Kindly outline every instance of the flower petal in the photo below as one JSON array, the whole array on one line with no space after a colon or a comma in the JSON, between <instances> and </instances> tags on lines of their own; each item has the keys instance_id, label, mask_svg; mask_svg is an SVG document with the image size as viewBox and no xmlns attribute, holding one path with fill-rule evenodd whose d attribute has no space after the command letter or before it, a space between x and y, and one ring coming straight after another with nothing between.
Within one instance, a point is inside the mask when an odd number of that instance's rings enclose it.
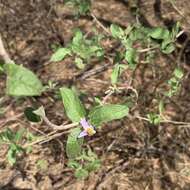
<instances>
[{"instance_id":1,"label":"flower petal","mask_svg":"<svg viewBox=\"0 0 190 190\"><path fill-rule=\"evenodd\" d=\"M84 129L86 129L90 127L90 126L86 120L87 119L83 118L80 120L80 123Z\"/></svg>"},{"instance_id":2,"label":"flower petal","mask_svg":"<svg viewBox=\"0 0 190 190\"><path fill-rule=\"evenodd\" d=\"M78 136L78 138L81 138L88 135L86 131L82 131Z\"/></svg>"}]
</instances>

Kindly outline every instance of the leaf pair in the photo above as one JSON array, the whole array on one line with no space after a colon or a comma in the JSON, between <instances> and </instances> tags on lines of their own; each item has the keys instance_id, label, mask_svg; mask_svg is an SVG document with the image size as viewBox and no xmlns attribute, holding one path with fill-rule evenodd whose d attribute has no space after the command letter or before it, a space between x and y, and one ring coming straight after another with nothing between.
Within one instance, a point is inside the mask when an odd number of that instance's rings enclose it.
<instances>
[{"instance_id":1,"label":"leaf pair","mask_svg":"<svg viewBox=\"0 0 190 190\"><path fill-rule=\"evenodd\" d=\"M84 150L82 153L78 158L69 160L68 165L70 167L76 170L74 174L76 178L81 179L86 179L88 177L89 173L97 170L101 165L101 163L96 154L89 148L87 152L87 154Z\"/></svg>"},{"instance_id":2,"label":"leaf pair","mask_svg":"<svg viewBox=\"0 0 190 190\"><path fill-rule=\"evenodd\" d=\"M89 123L95 127L99 127L102 123L111 121L116 119L120 119L128 115L128 110L129 112L128 106L124 105L114 104L107 104L109 105L105 105L97 106L91 109L88 115ZM80 122L81 118L86 118L87 116L84 106L81 102L77 95L74 92L74 91L68 88L61 88L60 90L65 110L68 117L72 122ZM79 154L80 156L82 141L78 137L78 136L81 131L80 129L73 129L70 134L67 141L67 145L66 150L67 148L67 154L69 158L73 158L78 156Z\"/></svg>"},{"instance_id":3,"label":"leaf pair","mask_svg":"<svg viewBox=\"0 0 190 190\"><path fill-rule=\"evenodd\" d=\"M113 104L107 104L105 105L97 106L91 109L88 115L88 116L90 123L96 127L100 126L102 123L110 121L117 119L120 119L127 115L129 110L128 108L129 107L125 105ZM74 91L68 88L61 88L60 90L63 101L63 102L65 109L67 115L72 122L81 122L79 121L83 118L86 118L86 112L84 106L81 102L77 95L74 92Z\"/></svg>"},{"instance_id":4,"label":"leaf pair","mask_svg":"<svg viewBox=\"0 0 190 190\"><path fill-rule=\"evenodd\" d=\"M171 33L168 29L159 27L154 28L150 30L149 36L153 38L154 39L158 40L162 40L161 43L161 44L160 48L163 53L168 54L172 53L175 49L174 43L175 39L176 36L179 30L179 27L177 23L173 28L172 32Z\"/></svg>"},{"instance_id":5,"label":"leaf pair","mask_svg":"<svg viewBox=\"0 0 190 190\"><path fill-rule=\"evenodd\" d=\"M84 63L86 63L93 57L102 57L104 52L102 48L99 44L100 38L97 36L93 37L90 39L86 39L86 38L80 30L76 30L76 31L71 43L68 46L64 48L59 48L51 57L50 61L51 61L55 62L63 60L67 55L72 56L72 55L75 56L75 63L78 68L83 69L84 67Z\"/></svg>"}]
</instances>

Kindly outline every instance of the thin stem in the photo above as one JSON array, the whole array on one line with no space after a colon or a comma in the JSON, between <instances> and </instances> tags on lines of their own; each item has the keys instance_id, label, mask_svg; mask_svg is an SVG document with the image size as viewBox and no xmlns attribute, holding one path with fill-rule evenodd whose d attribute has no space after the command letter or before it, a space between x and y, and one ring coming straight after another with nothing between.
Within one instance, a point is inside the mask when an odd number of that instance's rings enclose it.
<instances>
[{"instance_id":1,"label":"thin stem","mask_svg":"<svg viewBox=\"0 0 190 190\"><path fill-rule=\"evenodd\" d=\"M142 53L150 51L158 48L158 46L156 46L152 47L143 49L137 50L137 52Z\"/></svg>"},{"instance_id":2,"label":"thin stem","mask_svg":"<svg viewBox=\"0 0 190 190\"><path fill-rule=\"evenodd\" d=\"M46 124L55 130L67 130L77 126L78 124L79 123L75 123L64 125L56 125L49 121L49 119L45 116L42 117L43 116L41 116L44 121Z\"/></svg>"},{"instance_id":3,"label":"thin stem","mask_svg":"<svg viewBox=\"0 0 190 190\"><path fill-rule=\"evenodd\" d=\"M91 13L91 15L96 23L108 34L110 35L110 31L101 23L93 13Z\"/></svg>"}]
</instances>

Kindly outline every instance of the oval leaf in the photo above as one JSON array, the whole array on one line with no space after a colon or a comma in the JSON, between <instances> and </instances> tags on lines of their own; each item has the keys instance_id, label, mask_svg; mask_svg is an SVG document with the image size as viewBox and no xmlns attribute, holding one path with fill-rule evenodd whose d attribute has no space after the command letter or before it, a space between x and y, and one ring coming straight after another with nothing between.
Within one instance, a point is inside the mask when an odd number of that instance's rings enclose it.
<instances>
[{"instance_id":1,"label":"oval leaf","mask_svg":"<svg viewBox=\"0 0 190 190\"><path fill-rule=\"evenodd\" d=\"M170 33L168 29L163 28L159 27L158 27L151 29L149 33L149 37L150 36L155 39L166 39L170 37Z\"/></svg>"},{"instance_id":2,"label":"oval leaf","mask_svg":"<svg viewBox=\"0 0 190 190\"><path fill-rule=\"evenodd\" d=\"M44 89L42 83L34 73L26 68L20 65L12 64L5 64L4 67L7 75L6 92L8 95L15 96L40 96Z\"/></svg>"},{"instance_id":3,"label":"oval leaf","mask_svg":"<svg viewBox=\"0 0 190 190\"><path fill-rule=\"evenodd\" d=\"M36 109L31 107L27 107L26 109L25 107L24 114L29 121L32 122L40 122L41 120L40 116L39 116L32 111L35 111Z\"/></svg>"},{"instance_id":4,"label":"oval leaf","mask_svg":"<svg viewBox=\"0 0 190 190\"><path fill-rule=\"evenodd\" d=\"M83 143L83 138L78 138L79 133L80 135L81 130L78 128L74 128L76 129L72 129L71 132L68 137L66 147L66 153L69 158L75 158L80 155L81 151L81 147Z\"/></svg>"},{"instance_id":5,"label":"oval leaf","mask_svg":"<svg viewBox=\"0 0 190 190\"><path fill-rule=\"evenodd\" d=\"M114 104L116 105L110 104L108 105L98 106L92 109L89 114L90 122L92 125L96 126L96 127L101 125L102 123L111 121L116 119L120 119L128 115L129 110L128 106L124 105Z\"/></svg>"},{"instance_id":6,"label":"oval leaf","mask_svg":"<svg viewBox=\"0 0 190 190\"><path fill-rule=\"evenodd\" d=\"M84 179L83 180L87 178L89 174L89 173L86 169L82 168L78 168L75 172L75 174L74 174L76 178L80 179Z\"/></svg>"},{"instance_id":7,"label":"oval leaf","mask_svg":"<svg viewBox=\"0 0 190 190\"><path fill-rule=\"evenodd\" d=\"M127 62L128 62L130 67L134 67L136 65L137 53L135 49L131 48L127 50L125 54L125 58Z\"/></svg>"},{"instance_id":8,"label":"oval leaf","mask_svg":"<svg viewBox=\"0 0 190 190\"><path fill-rule=\"evenodd\" d=\"M172 53L175 49L175 47L173 43L172 43L168 44L168 45L163 48L165 49L161 49L162 52L166 54L168 54Z\"/></svg>"},{"instance_id":9,"label":"oval leaf","mask_svg":"<svg viewBox=\"0 0 190 190\"><path fill-rule=\"evenodd\" d=\"M64 59L66 55L71 55L71 53L70 49L66 48L59 48L51 57L50 61L55 62L56 62L60 61Z\"/></svg>"},{"instance_id":10,"label":"oval leaf","mask_svg":"<svg viewBox=\"0 0 190 190\"><path fill-rule=\"evenodd\" d=\"M122 38L124 36L124 32L122 28L115 24L112 24L110 28L112 35L114 38Z\"/></svg>"},{"instance_id":11,"label":"oval leaf","mask_svg":"<svg viewBox=\"0 0 190 190\"><path fill-rule=\"evenodd\" d=\"M60 90L63 102L66 112L67 115L72 122L78 122L82 119L80 118L84 118L86 114L85 109L83 105L78 97L71 89L67 88L61 88Z\"/></svg>"}]
</instances>

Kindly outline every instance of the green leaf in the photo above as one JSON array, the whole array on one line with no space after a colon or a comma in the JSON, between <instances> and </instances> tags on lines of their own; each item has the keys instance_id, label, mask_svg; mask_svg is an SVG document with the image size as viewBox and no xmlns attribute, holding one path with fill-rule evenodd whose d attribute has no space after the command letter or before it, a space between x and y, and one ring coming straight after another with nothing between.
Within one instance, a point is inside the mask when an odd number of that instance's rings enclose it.
<instances>
[{"instance_id":1,"label":"green leaf","mask_svg":"<svg viewBox=\"0 0 190 190\"><path fill-rule=\"evenodd\" d=\"M86 38L80 30L76 30L75 35L73 38L72 43L70 45L71 48L73 53L77 55L77 57L82 58L83 60L88 62L89 61L91 57L100 57L102 56L104 52L102 48L99 43L100 39L97 37L95 37L90 39L86 39Z\"/></svg>"},{"instance_id":2,"label":"green leaf","mask_svg":"<svg viewBox=\"0 0 190 190\"><path fill-rule=\"evenodd\" d=\"M112 24L110 28L112 35L114 38L122 38L124 35L124 30L122 28L115 24Z\"/></svg>"},{"instance_id":3,"label":"green leaf","mask_svg":"<svg viewBox=\"0 0 190 190\"><path fill-rule=\"evenodd\" d=\"M91 5L91 1L89 0L84 0L86 1L81 1L79 5L79 14L84 15L88 13L90 9Z\"/></svg>"},{"instance_id":4,"label":"green leaf","mask_svg":"<svg viewBox=\"0 0 190 190\"><path fill-rule=\"evenodd\" d=\"M67 55L71 55L71 50L67 48L59 48L51 57L50 61L55 62L57 62L63 60Z\"/></svg>"},{"instance_id":5,"label":"green leaf","mask_svg":"<svg viewBox=\"0 0 190 190\"><path fill-rule=\"evenodd\" d=\"M31 107L27 107L26 109L25 107L24 114L29 121L31 122L35 122L36 124L36 122L40 122L41 120L40 116L34 113L34 112L36 109Z\"/></svg>"},{"instance_id":6,"label":"green leaf","mask_svg":"<svg viewBox=\"0 0 190 190\"><path fill-rule=\"evenodd\" d=\"M19 140L20 142L26 130L24 128L20 128L22 129L19 129L16 133L14 137L14 142L19 143Z\"/></svg>"},{"instance_id":7,"label":"green leaf","mask_svg":"<svg viewBox=\"0 0 190 190\"><path fill-rule=\"evenodd\" d=\"M6 128L6 130L1 133L0 134L0 138L5 142L11 142L14 138L14 134L12 130L8 128Z\"/></svg>"},{"instance_id":8,"label":"green leaf","mask_svg":"<svg viewBox=\"0 0 190 190\"><path fill-rule=\"evenodd\" d=\"M163 53L168 54L172 53L175 49L175 47L173 43L171 43L169 44L162 49L161 50Z\"/></svg>"},{"instance_id":9,"label":"green leaf","mask_svg":"<svg viewBox=\"0 0 190 190\"><path fill-rule=\"evenodd\" d=\"M160 115L155 113L151 113L147 114L147 116L149 120L150 123L154 125L159 125L161 120Z\"/></svg>"},{"instance_id":10,"label":"green leaf","mask_svg":"<svg viewBox=\"0 0 190 190\"><path fill-rule=\"evenodd\" d=\"M66 113L69 118L72 122L78 122L82 119L80 118L84 118L86 114L85 109L83 105L78 97L74 92L74 91L68 88L61 88L60 90L64 106Z\"/></svg>"},{"instance_id":11,"label":"green leaf","mask_svg":"<svg viewBox=\"0 0 190 190\"><path fill-rule=\"evenodd\" d=\"M85 165L85 169L89 172L95 171L100 168L101 164L100 160L97 159L93 161L88 163Z\"/></svg>"},{"instance_id":12,"label":"green leaf","mask_svg":"<svg viewBox=\"0 0 190 190\"><path fill-rule=\"evenodd\" d=\"M86 179L87 178L89 174L87 170L82 168L78 168L75 172L75 174L74 174L76 178L81 179Z\"/></svg>"},{"instance_id":13,"label":"green leaf","mask_svg":"<svg viewBox=\"0 0 190 190\"><path fill-rule=\"evenodd\" d=\"M6 89L7 94L13 96L40 96L44 89L41 82L35 74L31 71L24 67L20 65L12 64L5 64L4 67L7 74L7 78Z\"/></svg>"},{"instance_id":14,"label":"green leaf","mask_svg":"<svg viewBox=\"0 0 190 190\"><path fill-rule=\"evenodd\" d=\"M74 128L76 129L72 129L71 132L68 137L66 147L66 153L69 158L75 158L81 154L81 147L83 143L83 138L78 138L79 133L80 135L81 130L78 128Z\"/></svg>"},{"instance_id":15,"label":"green leaf","mask_svg":"<svg viewBox=\"0 0 190 190\"><path fill-rule=\"evenodd\" d=\"M80 15L84 15L88 13L90 10L91 4L91 0L64 0L64 3L67 3L65 4L73 7L71 8L75 8L74 9L76 13L76 14Z\"/></svg>"},{"instance_id":16,"label":"green leaf","mask_svg":"<svg viewBox=\"0 0 190 190\"><path fill-rule=\"evenodd\" d=\"M179 79L181 79L183 76L184 75L182 70L180 68L176 68L174 71L174 76Z\"/></svg>"},{"instance_id":17,"label":"green leaf","mask_svg":"<svg viewBox=\"0 0 190 190\"><path fill-rule=\"evenodd\" d=\"M180 24L178 21L172 28L171 37L174 41L176 37L180 30Z\"/></svg>"},{"instance_id":18,"label":"green leaf","mask_svg":"<svg viewBox=\"0 0 190 190\"><path fill-rule=\"evenodd\" d=\"M125 30L125 35L128 36L131 32L133 30L134 26L133 27L130 23Z\"/></svg>"},{"instance_id":19,"label":"green leaf","mask_svg":"<svg viewBox=\"0 0 190 190\"><path fill-rule=\"evenodd\" d=\"M120 119L128 115L129 110L128 106L124 105L114 104L108 104L110 105L97 106L92 109L89 114L90 122L93 125L99 127L102 123L111 121L116 119Z\"/></svg>"},{"instance_id":20,"label":"green leaf","mask_svg":"<svg viewBox=\"0 0 190 190\"><path fill-rule=\"evenodd\" d=\"M126 67L126 65L122 64L116 64L112 72L111 77L111 81L112 85L116 84L118 81L118 79L121 74Z\"/></svg>"},{"instance_id":21,"label":"green leaf","mask_svg":"<svg viewBox=\"0 0 190 190\"><path fill-rule=\"evenodd\" d=\"M83 38L83 34L78 28L75 32L75 36L73 38L72 42L73 44L78 46L80 42L85 38Z\"/></svg>"},{"instance_id":22,"label":"green leaf","mask_svg":"<svg viewBox=\"0 0 190 190\"><path fill-rule=\"evenodd\" d=\"M80 58L75 58L75 62L76 66L80 69L84 69L85 67L85 66L82 59Z\"/></svg>"},{"instance_id":23,"label":"green leaf","mask_svg":"<svg viewBox=\"0 0 190 190\"><path fill-rule=\"evenodd\" d=\"M140 30L136 29L137 30L132 30L130 33L129 37L132 41L141 40L145 37L144 36L142 32Z\"/></svg>"},{"instance_id":24,"label":"green leaf","mask_svg":"<svg viewBox=\"0 0 190 190\"><path fill-rule=\"evenodd\" d=\"M23 151L23 148L13 143L11 145L10 143L9 149L7 155L8 162L12 165L14 165L16 162L16 157L18 153L23 153L24 149Z\"/></svg>"},{"instance_id":25,"label":"green leaf","mask_svg":"<svg viewBox=\"0 0 190 190\"><path fill-rule=\"evenodd\" d=\"M127 50L126 49L125 58L131 67L134 67L132 66L136 65L137 53L135 49L131 48Z\"/></svg>"},{"instance_id":26,"label":"green leaf","mask_svg":"<svg viewBox=\"0 0 190 190\"><path fill-rule=\"evenodd\" d=\"M159 112L160 114L163 113L164 109L164 102L161 100L160 99L159 106Z\"/></svg>"},{"instance_id":27,"label":"green leaf","mask_svg":"<svg viewBox=\"0 0 190 190\"><path fill-rule=\"evenodd\" d=\"M168 29L163 28L159 27L158 27L151 29L149 33L149 37L150 36L155 39L166 39L170 37L170 33Z\"/></svg>"},{"instance_id":28,"label":"green leaf","mask_svg":"<svg viewBox=\"0 0 190 190\"><path fill-rule=\"evenodd\" d=\"M3 73L4 71L3 65L0 64L0 73Z\"/></svg>"},{"instance_id":29,"label":"green leaf","mask_svg":"<svg viewBox=\"0 0 190 190\"><path fill-rule=\"evenodd\" d=\"M8 150L7 157L8 161L12 167L16 162L16 150L15 150L11 148Z\"/></svg>"}]
</instances>

